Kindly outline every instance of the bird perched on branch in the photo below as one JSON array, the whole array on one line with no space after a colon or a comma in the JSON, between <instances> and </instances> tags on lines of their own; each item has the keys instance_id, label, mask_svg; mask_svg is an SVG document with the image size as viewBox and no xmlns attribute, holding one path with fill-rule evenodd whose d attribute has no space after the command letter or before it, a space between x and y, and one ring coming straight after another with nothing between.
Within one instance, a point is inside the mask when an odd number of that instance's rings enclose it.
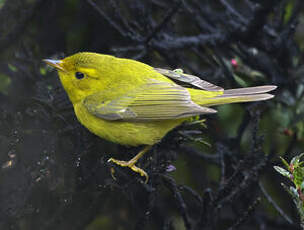
<instances>
[{"instance_id":1,"label":"bird perched on branch","mask_svg":"<svg viewBox=\"0 0 304 230\"><path fill-rule=\"evenodd\" d=\"M139 158L143 156L154 144L158 142L172 129L192 117L197 115L215 113L216 111L209 106L241 102L268 100L274 96L266 93L273 90L277 87L272 85L227 90L202 80L196 76L185 74L180 70L173 71L155 68L135 60L119 58L113 56L86 52L81 52L60 60L43 59L46 63L56 68L63 86L74 108L75 113L80 123L93 133L104 139L126 146L146 146L134 157L128 161L122 161L111 158L108 160L121 166L130 168L148 180L147 172L135 165ZM186 83L190 87L183 87Z\"/></svg>"}]
</instances>

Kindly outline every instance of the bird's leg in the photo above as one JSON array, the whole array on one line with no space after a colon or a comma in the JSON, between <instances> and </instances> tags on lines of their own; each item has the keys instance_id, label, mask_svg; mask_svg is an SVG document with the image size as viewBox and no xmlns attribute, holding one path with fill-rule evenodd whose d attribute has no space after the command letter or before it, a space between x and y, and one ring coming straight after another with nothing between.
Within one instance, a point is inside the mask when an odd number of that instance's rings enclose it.
<instances>
[{"instance_id":1,"label":"bird's leg","mask_svg":"<svg viewBox=\"0 0 304 230\"><path fill-rule=\"evenodd\" d=\"M145 183L147 183L149 178L147 173L142 169L138 167L135 165L140 158L147 152L151 149L152 146L147 146L142 150L135 156L130 160L128 161L124 161L118 160L111 158L107 161L110 162L112 162L123 167L128 167L132 170L138 173L146 178Z\"/></svg>"}]
</instances>

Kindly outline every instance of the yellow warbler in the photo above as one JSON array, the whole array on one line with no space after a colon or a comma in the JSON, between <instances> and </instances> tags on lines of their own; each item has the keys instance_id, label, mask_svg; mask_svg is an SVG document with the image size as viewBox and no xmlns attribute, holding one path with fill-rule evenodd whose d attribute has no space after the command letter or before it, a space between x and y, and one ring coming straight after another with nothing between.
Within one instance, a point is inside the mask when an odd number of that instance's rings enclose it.
<instances>
[{"instance_id":1,"label":"yellow warbler","mask_svg":"<svg viewBox=\"0 0 304 230\"><path fill-rule=\"evenodd\" d=\"M225 90L220 87L202 80L196 76L185 74L180 69L172 71L164 69L158 69L137 61L129 59L117 58L113 56L86 52L81 52L60 60L45 59L44 61L58 70L60 80L72 103L77 117L81 124L100 137L122 145L133 146L146 145L144 149L129 161L123 161L112 159L108 160L120 165L128 167L146 177L146 183L149 177L146 172L135 165L138 159L154 144L158 142L172 129L191 117L202 114L216 113L216 110L207 107L216 105L239 102L258 101L270 99L273 95L265 93L275 89L274 85ZM189 89L180 85L189 84Z\"/></svg>"}]
</instances>

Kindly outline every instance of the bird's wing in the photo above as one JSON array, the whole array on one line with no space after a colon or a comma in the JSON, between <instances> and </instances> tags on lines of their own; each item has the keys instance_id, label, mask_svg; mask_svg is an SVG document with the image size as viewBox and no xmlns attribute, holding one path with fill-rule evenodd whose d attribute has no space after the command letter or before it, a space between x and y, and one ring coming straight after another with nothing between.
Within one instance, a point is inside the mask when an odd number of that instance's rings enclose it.
<instances>
[{"instance_id":1,"label":"bird's wing","mask_svg":"<svg viewBox=\"0 0 304 230\"><path fill-rule=\"evenodd\" d=\"M100 118L107 120L118 120L141 121L172 119L184 118L201 114L214 113L217 111L206 107L202 107L193 102L187 89L173 83L163 82L153 82L140 86L140 87L125 94L125 95L110 101L102 101L102 94L98 93L88 96L83 102L84 105L90 113Z\"/></svg>"},{"instance_id":2,"label":"bird's wing","mask_svg":"<svg viewBox=\"0 0 304 230\"><path fill-rule=\"evenodd\" d=\"M166 76L174 80L180 81L204 90L211 91L223 91L224 89L218 86L203 80L196 76L183 73L182 71L175 71L164 69L158 68L154 68L154 70L161 74Z\"/></svg>"}]
</instances>

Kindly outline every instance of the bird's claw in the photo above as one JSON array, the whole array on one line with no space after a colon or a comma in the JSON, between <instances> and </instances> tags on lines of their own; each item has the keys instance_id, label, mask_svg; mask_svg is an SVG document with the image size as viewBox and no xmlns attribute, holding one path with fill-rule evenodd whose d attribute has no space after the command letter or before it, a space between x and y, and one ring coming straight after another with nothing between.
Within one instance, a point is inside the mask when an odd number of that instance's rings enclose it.
<instances>
[{"instance_id":1,"label":"bird's claw","mask_svg":"<svg viewBox=\"0 0 304 230\"><path fill-rule=\"evenodd\" d=\"M148 174L142 169L136 166L135 164L136 162L131 160L129 161L124 161L118 160L111 158L107 161L110 162L112 162L122 167L128 167L135 172L140 174L141 176L146 178L145 181L145 183L147 183L149 178ZM111 171L111 174L113 178L115 178L114 173L115 172Z\"/></svg>"}]
</instances>

